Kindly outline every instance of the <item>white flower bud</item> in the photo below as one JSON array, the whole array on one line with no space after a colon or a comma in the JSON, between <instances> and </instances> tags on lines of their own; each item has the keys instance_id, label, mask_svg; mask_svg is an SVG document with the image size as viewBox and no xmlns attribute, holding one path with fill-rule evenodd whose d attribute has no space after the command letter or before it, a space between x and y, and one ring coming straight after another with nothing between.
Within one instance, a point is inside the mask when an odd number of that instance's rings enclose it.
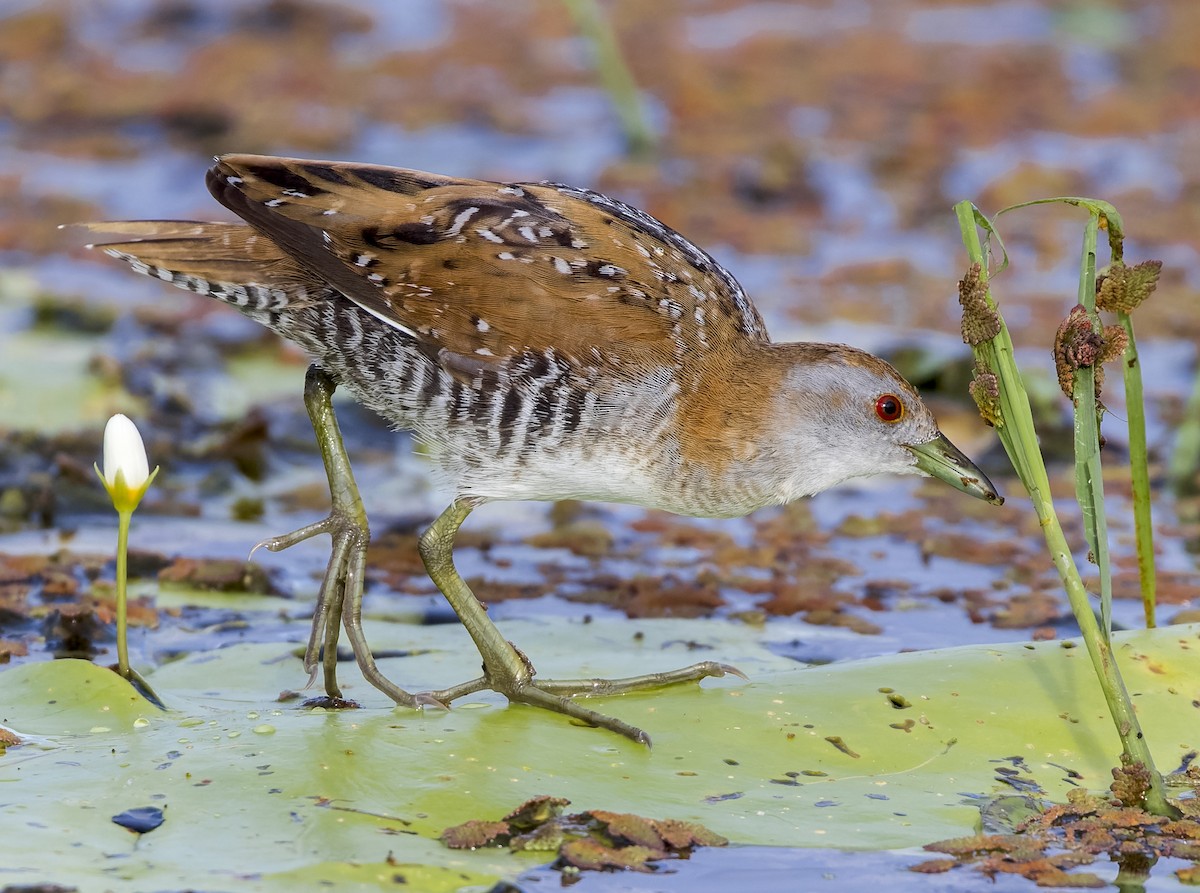
<instances>
[{"instance_id":1,"label":"white flower bud","mask_svg":"<svg viewBox=\"0 0 1200 893\"><path fill-rule=\"evenodd\" d=\"M151 474L143 441L137 428L131 420L121 413L110 417L105 429L103 448L103 473L96 469L118 512L134 510L157 473L157 468Z\"/></svg>"},{"instance_id":2,"label":"white flower bud","mask_svg":"<svg viewBox=\"0 0 1200 893\"><path fill-rule=\"evenodd\" d=\"M105 479L110 487L117 485L117 472L123 472L125 484L132 488L139 488L145 483L149 476L148 460L143 441L137 428L129 418L122 414L116 414L110 418L105 428L103 446L103 466Z\"/></svg>"}]
</instances>

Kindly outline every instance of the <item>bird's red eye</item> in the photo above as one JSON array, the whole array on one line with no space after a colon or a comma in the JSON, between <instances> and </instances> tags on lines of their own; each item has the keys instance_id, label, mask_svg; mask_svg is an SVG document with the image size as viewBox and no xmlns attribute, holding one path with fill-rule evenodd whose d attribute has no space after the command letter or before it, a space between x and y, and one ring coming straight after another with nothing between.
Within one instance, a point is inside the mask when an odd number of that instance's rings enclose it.
<instances>
[{"instance_id":1,"label":"bird's red eye","mask_svg":"<svg viewBox=\"0 0 1200 893\"><path fill-rule=\"evenodd\" d=\"M904 416L904 404L898 396L889 393L879 397L875 404L875 412L882 421L890 423L898 422Z\"/></svg>"}]
</instances>

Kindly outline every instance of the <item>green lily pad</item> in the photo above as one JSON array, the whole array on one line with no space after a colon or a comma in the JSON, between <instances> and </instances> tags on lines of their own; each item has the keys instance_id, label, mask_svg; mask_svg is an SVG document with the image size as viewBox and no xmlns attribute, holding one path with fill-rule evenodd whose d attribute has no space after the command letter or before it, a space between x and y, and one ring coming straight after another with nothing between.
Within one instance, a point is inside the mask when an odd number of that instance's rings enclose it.
<instances>
[{"instance_id":1,"label":"green lily pad","mask_svg":"<svg viewBox=\"0 0 1200 893\"><path fill-rule=\"evenodd\" d=\"M5 336L4 350L0 350L0 431L35 430L47 435L77 429L87 424L100 425L116 411L136 412L138 402L121 389L105 382L91 371L90 365L100 349L100 341L93 337L53 335L26 332L16 336Z\"/></svg>"},{"instance_id":2,"label":"green lily pad","mask_svg":"<svg viewBox=\"0 0 1200 893\"><path fill-rule=\"evenodd\" d=\"M247 645L194 655L146 674L170 709L158 712L111 672L79 660L24 665L0 674L6 698L0 721L28 741L0 756L0 809L7 863L22 877L89 885L100 872L112 890L166 888L183 876L196 886L219 887L250 876L259 890L289 889L299 879L348 872L363 888L390 886L395 873L424 878L422 888L450 890L510 878L539 862L537 854L447 850L436 838L448 826L496 816L539 793L568 798L577 810L601 809L697 822L737 844L888 849L974 833L980 824L977 798L1015 789L1062 801L1072 787L1107 788L1119 747L1084 650L1055 643L947 649L807 669L771 654L753 629L709 620L580 623L506 622L504 632L526 649L544 676L592 676L664 669L715 656L738 665L753 681L729 677L694 687L596 700L598 707L644 727L655 738L653 750L487 694L460 702L451 712L398 710L346 666L342 673L346 693L364 709L327 713L276 702L278 692L303 683L303 672L288 645ZM1200 742L1195 701L1200 671L1200 627L1182 626L1120 636L1116 652L1161 768L1171 769ZM385 673L416 691L463 680L478 661L459 627L371 623L367 632L376 648L422 652L380 662ZM140 841L111 822L111 815L145 804L161 806L166 822Z\"/></svg>"},{"instance_id":3,"label":"green lily pad","mask_svg":"<svg viewBox=\"0 0 1200 893\"><path fill-rule=\"evenodd\" d=\"M140 400L94 369L95 359L113 351L110 339L100 335L25 328L24 322L13 322L14 308L32 307L39 300L36 283L26 272L0 270L0 332L5 347L0 352L0 431L32 431L51 435L92 426L99 427L116 411L138 416L143 411ZM275 351L232 356L222 373L205 380L201 388L202 398L221 419L243 418L253 407L284 398L301 399L305 365L299 358L291 359Z\"/></svg>"}]
</instances>

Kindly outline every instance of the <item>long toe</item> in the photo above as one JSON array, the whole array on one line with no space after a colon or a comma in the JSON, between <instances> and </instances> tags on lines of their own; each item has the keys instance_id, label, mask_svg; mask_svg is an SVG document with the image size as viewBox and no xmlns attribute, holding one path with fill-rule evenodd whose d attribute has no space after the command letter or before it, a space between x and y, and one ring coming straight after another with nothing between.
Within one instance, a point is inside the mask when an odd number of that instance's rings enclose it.
<instances>
[{"instance_id":1,"label":"long toe","mask_svg":"<svg viewBox=\"0 0 1200 893\"><path fill-rule=\"evenodd\" d=\"M543 690L561 696L599 696L641 691L700 681L705 678L733 675L744 679L748 678L741 671L730 665L712 661L705 661L679 669L616 679L597 678L570 680L536 679L536 685Z\"/></svg>"},{"instance_id":2,"label":"long toe","mask_svg":"<svg viewBox=\"0 0 1200 893\"><path fill-rule=\"evenodd\" d=\"M262 547L272 552L279 552L299 543L319 535L328 534L335 535L339 529L345 525L345 521L332 515L285 534L269 538L258 543L251 549L250 558Z\"/></svg>"},{"instance_id":3,"label":"long toe","mask_svg":"<svg viewBox=\"0 0 1200 893\"><path fill-rule=\"evenodd\" d=\"M508 694L510 701L553 711L580 721L589 726L607 729L646 747L652 747L651 739L645 731L624 721L585 707L572 699L546 691L536 684L530 684L513 694Z\"/></svg>"}]
</instances>

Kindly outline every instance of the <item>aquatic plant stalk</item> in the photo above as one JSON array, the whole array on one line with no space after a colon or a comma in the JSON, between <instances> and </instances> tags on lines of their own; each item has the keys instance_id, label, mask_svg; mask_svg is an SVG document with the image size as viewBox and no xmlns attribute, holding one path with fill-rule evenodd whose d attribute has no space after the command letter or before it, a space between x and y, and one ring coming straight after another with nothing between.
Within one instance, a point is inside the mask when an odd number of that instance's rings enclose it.
<instances>
[{"instance_id":1,"label":"aquatic plant stalk","mask_svg":"<svg viewBox=\"0 0 1200 893\"><path fill-rule=\"evenodd\" d=\"M984 417L993 424L1021 482L1029 493L1054 564L1064 586L1127 758L1144 765L1151 777L1145 808L1157 815L1178 815L1174 807L1169 803L1115 659L1111 644L1100 628L1052 502L1047 472L1039 449L1029 401L1014 358L1011 338L988 287L987 261L977 232L980 226L997 238L992 223L967 200L955 206L963 241L973 267L963 286L964 332L976 358L976 377L972 389ZM1095 414L1082 406L1076 417L1088 416L1094 424ZM1094 395L1084 381L1076 384Z\"/></svg>"},{"instance_id":2,"label":"aquatic plant stalk","mask_svg":"<svg viewBox=\"0 0 1200 893\"><path fill-rule=\"evenodd\" d=\"M1198 366L1192 393L1185 408L1183 420L1179 427L1174 448L1170 460L1168 470L1168 479L1174 492L1180 497L1194 495L1200 491L1200 366Z\"/></svg>"},{"instance_id":3,"label":"aquatic plant stalk","mask_svg":"<svg viewBox=\"0 0 1200 893\"><path fill-rule=\"evenodd\" d=\"M624 135L631 154L642 155L654 148L657 140L647 119L644 106L635 80L626 62L612 28L596 0L562 0L580 32L592 48L595 67L620 119Z\"/></svg>"},{"instance_id":4,"label":"aquatic plant stalk","mask_svg":"<svg viewBox=\"0 0 1200 893\"><path fill-rule=\"evenodd\" d=\"M1106 641L1111 641L1112 586L1100 451L1099 420L1103 411L1098 404L1096 389L1099 364L1084 363L1073 370L1074 443L1076 497L1081 509L1084 531L1092 562L1097 566L1100 584L1100 603L1101 625ZM1081 262L1078 301L1097 332L1103 330L1095 307L1096 245L1100 215L1093 209L1086 226Z\"/></svg>"},{"instance_id":5,"label":"aquatic plant stalk","mask_svg":"<svg viewBox=\"0 0 1200 893\"><path fill-rule=\"evenodd\" d=\"M1146 434L1146 424L1141 371L1131 317L1128 313L1118 312L1116 318L1127 334L1127 343L1122 361L1123 378L1126 397L1131 479L1140 588L1142 596L1146 628L1156 628L1156 569L1154 557L1153 531Z\"/></svg>"},{"instance_id":6,"label":"aquatic plant stalk","mask_svg":"<svg viewBox=\"0 0 1200 893\"><path fill-rule=\"evenodd\" d=\"M1082 207L1090 212L1085 228L1080 265L1077 306L1059 331L1055 346L1060 382L1074 405L1074 446L1076 495L1080 508L1090 559L1099 569L1101 622L1105 638L1111 638L1112 586L1100 451L1100 422L1105 411L1098 398L1098 383L1102 378L1101 364L1111 357L1103 351L1105 330L1097 312L1096 261L1097 236L1101 225L1108 231L1114 258L1119 260L1123 238L1122 221L1115 208L1107 202L1077 197L1057 197L1020 203L998 211L995 218L1014 210L1042 204L1063 203ZM1093 354L1088 357L1069 355L1077 351L1082 354L1085 350Z\"/></svg>"},{"instance_id":7,"label":"aquatic plant stalk","mask_svg":"<svg viewBox=\"0 0 1200 893\"><path fill-rule=\"evenodd\" d=\"M1151 508L1143 385L1134 331L1130 314L1131 306L1119 305L1111 308L1125 333L1126 343L1122 359L1123 382L1125 389L1131 478L1139 577L1146 626L1153 629L1156 625L1156 570L1154 558L1152 512ZM1123 231L1110 223L1108 228L1112 267L1123 266ZM1152 283L1148 290L1135 300L1141 301L1153 288Z\"/></svg>"},{"instance_id":8,"label":"aquatic plant stalk","mask_svg":"<svg viewBox=\"0 0 1200 893\"><path fill-rule=\"evenodd\" d=\"M1122 359L1123 384L1125 389L1130 467L1140 588L1147 629L1156 627L1156 568L1154 558L1152 512L1150 493L1143 384L1130 306L1111 307L1125 333L1126 343ZM1123 265L1123 232L1119 216L1106 216L1112 266ZM1144 299L1152 289L1152 285L1138 300Z\"/></svg>"}]
</instances>

